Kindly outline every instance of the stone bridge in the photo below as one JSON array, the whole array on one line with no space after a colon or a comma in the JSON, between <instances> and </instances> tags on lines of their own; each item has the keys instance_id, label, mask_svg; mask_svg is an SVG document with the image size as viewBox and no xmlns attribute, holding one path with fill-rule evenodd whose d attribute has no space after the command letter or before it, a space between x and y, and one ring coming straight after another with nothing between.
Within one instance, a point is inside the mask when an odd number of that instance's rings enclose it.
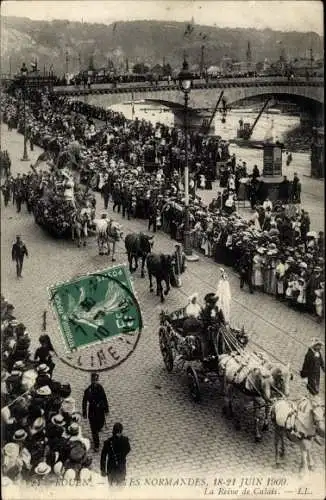
<instances>
[{"instance_id":1,"label":"stone bridge","mask_svg":"<svg viewBox=\"0 0 326 500\"><path fill-rule=\"evenodd\" d=\"M211 109L215 107L218 97L223 89L224 97L228 105L246 99L257 96L273 96L292 100L309 108L322 107L324 103L324 84L322 78L300 79L290 80L282 77L278 78L243 78L219 80L207 84L195 82L190 93L189 106L193 109ZM60 95L68 95L76 99L84 100L91 104L107 107L124 102L143 100L163 105L172 108L176 113L183 108L183 93L176 85L163 82L157 86L142 84L126 84L114 88L111 84L93 85L91 89L70 86L66 87L55 87L54 92Z\"/></svg>"}]
</instances>

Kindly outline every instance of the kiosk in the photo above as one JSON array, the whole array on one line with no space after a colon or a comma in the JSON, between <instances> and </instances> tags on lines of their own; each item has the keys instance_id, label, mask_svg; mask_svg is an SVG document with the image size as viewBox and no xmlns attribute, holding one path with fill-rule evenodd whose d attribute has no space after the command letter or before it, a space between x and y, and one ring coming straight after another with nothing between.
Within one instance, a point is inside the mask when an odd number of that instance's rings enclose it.
<instances>
[{"instance_id":1,"label":"kiosk","mask_svg":"<svg viewBox=\"0 0 326 500\"><path fill-rule=\"evenodd\" d=\"M271 201L275 201L279 199L279 186L283 179L282 172L282 160L283 144L276 142L265 142L263 148L263 174L258 180L264 183L265 191L266 195Z\"/></svg>"}]
</instances>

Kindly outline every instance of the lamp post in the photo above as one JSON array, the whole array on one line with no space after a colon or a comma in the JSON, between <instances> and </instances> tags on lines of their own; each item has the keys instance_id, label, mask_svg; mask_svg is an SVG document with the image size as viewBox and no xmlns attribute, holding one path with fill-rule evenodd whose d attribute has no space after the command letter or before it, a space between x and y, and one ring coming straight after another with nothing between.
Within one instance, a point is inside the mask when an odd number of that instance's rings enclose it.
<instances>
[{"instance_id":1,"label":"lamp post","mask_svg":"<svg viewBox=\"0 0 326 500\"><path fill-rule=\"evenodd\" d=\"M23 95L23 109L24 131L24 147L23 156L21 160L22 161L29 161L29 158L27 152L27 139L26 118L26 82L28 71L24 62L21 69L21 76Z\"/></svg>"},{"instance_id":2,"label":"lamp post","mask_svg":"<svg viewBox=\"0 0 326 500\"><path fill-rule=\"evenodd\" d=\"M185 161L184 176L185 198L185 213L184 236L184 252L187 260L195 261L199 258L193 254L190 243L190 224L189 201L189 173L188 150L188 110L189 96L192 86L193 76L189 69L189 67L185 57L184 58L183 66L178 76L179 84L180 89L184 92L184 123L185 145Z\"/></svg>"}]
</instances>

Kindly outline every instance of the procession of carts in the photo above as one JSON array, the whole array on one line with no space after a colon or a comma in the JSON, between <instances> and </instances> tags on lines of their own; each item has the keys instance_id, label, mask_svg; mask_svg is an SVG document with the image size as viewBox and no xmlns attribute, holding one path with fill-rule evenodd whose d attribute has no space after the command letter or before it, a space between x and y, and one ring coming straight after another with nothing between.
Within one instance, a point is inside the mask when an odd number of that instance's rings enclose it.
<instances>
[{"instance_id":1,"label":"procession of carts","mask_svg":"<svg viewBox=\"0 0 326 500\"><path fill-rule=\"evenodd\" d=\"M223 325L213 324L204 332L211 347L211 355L207 358L203 358L200 336L200 332L193 331L192 333L184 330L185 322L189 318L186 313L186 308L182 308L170 313L162 311L160 317L159 340L160 348L165 366L168 372L172 372L174 367L186 372L187 376L190 395L193 401L199 402L201 398L201 384L205 382L213 383L219 378L218 361L221 354L240 353L248 343L248 337L243 329L239 330L232 328L228 325ZM198 329L200 329L200 323L198 320Z\"/></svg>"}]
</instances>

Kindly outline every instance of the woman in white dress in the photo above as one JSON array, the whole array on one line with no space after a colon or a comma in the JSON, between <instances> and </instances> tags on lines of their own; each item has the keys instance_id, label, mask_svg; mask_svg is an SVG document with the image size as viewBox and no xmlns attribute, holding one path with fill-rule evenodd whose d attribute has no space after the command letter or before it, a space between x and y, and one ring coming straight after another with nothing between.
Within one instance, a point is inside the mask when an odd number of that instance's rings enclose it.
<instances>
[{"instance_id":1,"label":"woman in white dress","mask_svg":"<svg viewBox=\"0 0 326 500\"><path fill-rule=\"evenodd\" d=\"M228 182L228 189L231 191L235 191L235 177L232 173L229 177Z\"/></svg>"},{"instance_id":2,"label":"woman in white dress","mask_svg":"<svg viewBox=\"0 0 326 500\"><path fill-rule=\"evenodd\" d=\"M261 226L259 220L259 214L257 209L256 207L255 211L250 220L254 222L254 225L255 229L260 230L261 230Z\"/></svg>"},{"instance_id":3,"label":"woman in white dress","mask_svg":"<svg viewBox=\"0 0 326 500\"><path fill-rule=\"evenodd\" d=\"M219 297L218 306L223 312L226 323L229 323L230 321L231 304L232 298L230 286L227 274L223 268L220 267L221 277L218 283L216 293L215 295Z\"/></svg>"},{"instance_id":4,"label":"woman in white dress","mask_svg":"<svg viewBox=\"0 0 326 500\"><path fill-rule=\"evenodd\" d=\"M261 247L257 249L257 253L254 255L253 260L253 285L258 288L262 288L264 283L263 276L263 268L265 261L264 256L265 248Z\"/></svg>"}]
</instances>

